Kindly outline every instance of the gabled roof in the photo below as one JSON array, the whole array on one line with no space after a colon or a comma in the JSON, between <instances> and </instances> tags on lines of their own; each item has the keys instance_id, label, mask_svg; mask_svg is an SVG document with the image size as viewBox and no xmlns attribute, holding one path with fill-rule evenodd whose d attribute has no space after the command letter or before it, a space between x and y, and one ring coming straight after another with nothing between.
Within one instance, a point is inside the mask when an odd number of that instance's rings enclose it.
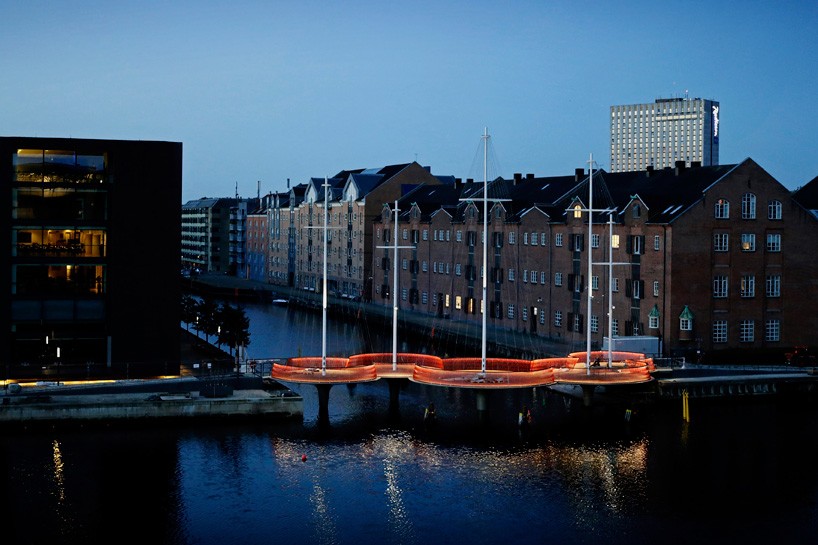
<instances>
[{"instance_id":1,"label":"gabled roof","mask_svg":"<svg viewBox=\"0 0 818 545\"><path fill-rule=\"evenodd\" d=\"M811 211L814 216L818 217L818 175L816 177L793 193L793 198L795 201L806 209Z\"/></svg>"}]
</instances>

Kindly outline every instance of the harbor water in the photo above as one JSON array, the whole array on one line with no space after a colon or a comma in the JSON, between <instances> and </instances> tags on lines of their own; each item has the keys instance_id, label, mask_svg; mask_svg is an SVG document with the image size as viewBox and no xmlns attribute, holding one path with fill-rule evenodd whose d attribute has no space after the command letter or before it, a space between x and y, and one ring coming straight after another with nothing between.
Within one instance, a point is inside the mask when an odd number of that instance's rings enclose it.
<instances>
[{"instance_id":1,"label":"harbor water","mask_svg":"<svg viewBox=\"0 0 818 545\"><path fill-rule=\"evenodd\" d=\"M0 530L7 543L95 543L120 541L177 544L235 544L294 543L336 544L541 543L578 544L726 543L813 542L818 529L818 407L812 399L755 398L690 400L690 422L683 421L680 404L666 403L623 413L621 407L583 406L581 402L543 388L490 392L484 401L472 390L429 387L409 382L400 383L398 409L390 405L388 384L383 380L354 386L334 385L329 396L329 426L319 424L316 387L289 385L304 397L304 420L246 424L104 426L6 431L0 438ZM251 321L250 358L321 354L321 316L284 308L246 305ZM389 351L389 333L371 334L357 326L329 321L328 347L347 345L356 353L375 337L387 343L374 349ZM523 407L532 409L533 423L521 430L516 417ZM436 407L437 423L424 424L423 412L431 401Z\"/></svg>"}]
</instances>

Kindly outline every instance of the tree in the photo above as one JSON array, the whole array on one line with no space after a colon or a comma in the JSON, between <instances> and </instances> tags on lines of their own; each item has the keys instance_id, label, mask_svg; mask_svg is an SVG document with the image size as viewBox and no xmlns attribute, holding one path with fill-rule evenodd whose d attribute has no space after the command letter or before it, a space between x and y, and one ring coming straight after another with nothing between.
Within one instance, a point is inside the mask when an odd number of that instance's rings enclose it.
<instances>
[{"instance_id":1,"label":"tree","mask_svg":"<svg viewBox=\"0 0 818 545\"><path fill-rule=\"evenodd\" d=\"M186 325L187 332L190 328L190 325L196 321L197 312L197 300L193 297L187 294L182 296L181 303L181 319Z\"/></svg>"},{"instance_id":2,"label":"tree","mask_svg":"<svg viewBox=\"0 0 818 545\"><path fill-rule=\"evenodd\" d=\"M209 336L216 334L218 327L217 315L219 307L211 297L206 296L197 304L198 328L205 333L207 342L209 342Z\"/></svg>"},{"instance_id":3,"label":"tree","mask_svg":"<svg viewBox=\"0 0 818 545\"><path fill-rule=\"evenodd\" d=\"M236 346L246 346L250 344L249 320L243 308L234 307L226 303L219 308L218 315L221 328L218 342L226 344L230 347L230 353L233 354Z\"/></svg>"}]
</instances>

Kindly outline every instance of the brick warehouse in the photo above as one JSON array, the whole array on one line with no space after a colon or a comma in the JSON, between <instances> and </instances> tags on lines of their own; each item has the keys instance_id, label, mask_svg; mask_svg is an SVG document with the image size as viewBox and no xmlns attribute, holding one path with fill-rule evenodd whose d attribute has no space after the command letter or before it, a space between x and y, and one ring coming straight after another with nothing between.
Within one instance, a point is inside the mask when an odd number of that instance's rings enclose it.
<instances>
[{"instance_id":1,"label":"brick warehouse","mask_svg":"<svg viewBox=\"0 0 818 545\"><path fill-rule=\"evenodd\" d=\"M488 318L490 326L579 343L585 339L586 320L591 319L592 341L599 346L610 325L614 336L649 335L660 337L665 355L735 355L762 358L766 350L773 358L795 345L810 343L818 330L818 314L815 310L816 286L811 273L816 252L816 218L792 194L750 158L737 165L703 166L678 162L674 168L617 173L594 171L593 183L592 292L591 317L586 316L588 230L587 219L589 176L579 168L573 176L539 178L529 175L489 182ZM399 258L399 307L444 319L480 321L483 183L458 183L446 189L422 186L400 198L399 245L415 244L415 250L401 250ZM384 203L382 216L376 221L373 240L374 300L390 306L392 251L378 247L390 242L393 229L390 203ZM612 322L607 322L609 286L612 294Z\"/></svg>"}]
</instances>

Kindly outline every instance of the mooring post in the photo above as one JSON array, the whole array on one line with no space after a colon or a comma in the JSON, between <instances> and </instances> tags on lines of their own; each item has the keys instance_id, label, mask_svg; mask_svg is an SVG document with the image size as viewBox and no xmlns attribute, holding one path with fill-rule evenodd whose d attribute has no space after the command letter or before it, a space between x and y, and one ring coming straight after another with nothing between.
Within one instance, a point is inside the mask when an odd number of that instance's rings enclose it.
<instances>
[{"instance_id":1,"label":"mooring post","mask_svg":"<svg viewBox=\"0 0 818 545\"><path fill-rule=\"evenodd\" d=\"M329 413L328 409L329 395L332 384L316 384L319 405L318 416L318 423L324 425L329 424Z\"/></svg>"}]
</instances>

